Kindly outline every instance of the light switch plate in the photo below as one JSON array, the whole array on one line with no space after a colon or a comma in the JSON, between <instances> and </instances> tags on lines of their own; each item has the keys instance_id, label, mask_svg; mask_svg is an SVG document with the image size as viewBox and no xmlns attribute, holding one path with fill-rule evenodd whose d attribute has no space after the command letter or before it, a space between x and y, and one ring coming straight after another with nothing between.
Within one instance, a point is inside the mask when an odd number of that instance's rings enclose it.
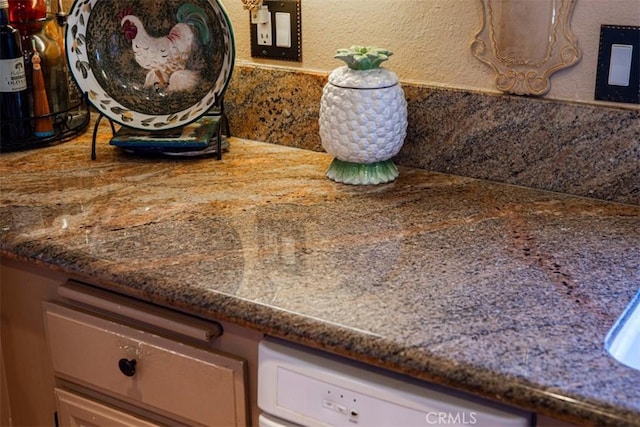
<instances>
[{"instance_id":1,"label":"light switch plate","mask_svg":"<svg viewBox=\"0 0 640 427\"><path fill-rule=\"evenodd\" d=\"M602 25L600 35L600 43L596 76L595 99L609 101L640 104L640 27L628 26Z\"/></svg>"},{"instance_id":2,"label":"light switch plate","mask_svg":"<svg viewBox=\"0 0 640 427\"><path fill-rule=\"evenodd\" d=\"M301 0L263 0L263 6L267 7L270 15L271 23L271 37L268 39L273 42L269 45L261 44L259 40L264 40L264 34L261 39L258 29L259 24L251 22L251 57L301 62L302 60L301 49L302 45L301 32ZM288 41L282 32L287 23L290 34ZM288 22L283 22L283 17L289 17ZM279 29L278 23L282 24Z\"/></svg>"}]
</instances>

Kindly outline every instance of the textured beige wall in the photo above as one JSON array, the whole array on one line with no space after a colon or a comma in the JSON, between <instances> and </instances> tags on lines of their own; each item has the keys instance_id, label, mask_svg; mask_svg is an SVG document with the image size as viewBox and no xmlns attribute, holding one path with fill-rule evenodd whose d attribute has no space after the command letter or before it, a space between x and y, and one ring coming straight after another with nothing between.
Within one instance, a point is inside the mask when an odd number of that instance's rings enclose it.
<instances>
[{"instance_id":1,"label":"textured beige wall","mask_svg":"<svg viewBox=\"0 0 640 427\"><path fill-rule=\"evenodd\" d=\"M481 24L481 0L302 0L303 63L252 59L250 52L249 12L243 10L241 0L222 0L234 27L238 62L271 65L308 70L328 71L342 64L332 57L336 49L354 44L378 45L391 49L395 54L386 65L398 73L400 80L496 93L491 69L471 55L469 47ZM583 57L576 66L554 74L548 98L594 103L593 98L600 28L600 24L640 25L640 0L577 0L572 21L572 28L583 51ZM627 107L638 108L627 103Z\"/></svg>"},{"instance_id":2,"label":"textured beige wall","mask_svg":"<svg viewBox=\"0 0 640 427\"><path fill-rule=\"evenodd\" d=\"M342 64L332 57L336 49L354 44L377 45L393 50L394 55L386 65L395 71L403 81L491 92L496 92L491 69L471 55L469 47L481 24L481 0L302 0L302 63L253 59L250 52L250 33L249 14L242 6L241 0L220 0L227 11L235 32L237 62L242 63L259 64L326 72ZM593 103L598 103L593 100L600 28L600 24L627 25L640 25L640 0L576 0L572 21L572 29L578 40L583 53L581 61L573 67L553 74L552 86L547 98ZM614 104L635 109L636 105ZM72 0L63 0L70 9Z\"/></svg>"}]
</instances>

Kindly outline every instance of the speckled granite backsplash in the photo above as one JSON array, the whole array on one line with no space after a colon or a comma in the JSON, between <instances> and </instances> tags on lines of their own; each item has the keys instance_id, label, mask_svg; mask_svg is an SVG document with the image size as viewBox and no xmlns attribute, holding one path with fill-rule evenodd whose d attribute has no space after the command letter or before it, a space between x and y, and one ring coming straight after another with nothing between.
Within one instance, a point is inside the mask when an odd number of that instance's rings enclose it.
<instances>
[{"instance_id":1,"label":"speckled granite backsplash","mask_svg":"<svg viewBox=\"0 0 640 427\"><path fill-rule=\"evenodd\" d=\"M640 110L619 109L551 101L543 99L494 95L402 83L408 101L409 127L405 144L396 159L398 164L418 167L430 170L625 203L640 205ZM327 79L327 74L292 71L239 64L236 68L225 99L233 136L321 151L318 126L319 105L323 87Z\"/></svg>"}]
</instances>

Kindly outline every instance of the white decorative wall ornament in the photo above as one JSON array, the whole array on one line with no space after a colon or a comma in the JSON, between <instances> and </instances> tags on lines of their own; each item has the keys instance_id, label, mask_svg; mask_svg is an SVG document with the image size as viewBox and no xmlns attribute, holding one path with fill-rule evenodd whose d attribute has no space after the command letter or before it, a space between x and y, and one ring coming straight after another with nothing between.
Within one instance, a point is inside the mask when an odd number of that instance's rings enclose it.
<instances>
[{"instance_id":1,"label":"white decorative wall ornament","mask_svg":"<svg viewBox=\"0 0 640 427\"><path fill-rule=\"evenodd\" d=\"M495 80L497 88L502 91L522 95L543 95L550 90L550 76L557 71L572 66L578 62L581 55L577 39L573 34L570 27L570 21L573 9L577 0L478 0L482 3L483 13L483 23L471 46L472 54L491 67L496 73Z\"/></svg>"},{"instance_id":2,"label":"white decorative wall ornament","mask_svg":"<svg viewBox=\"0 0 640 427\"><path fill-rule=\"evenodd\" d=\"M257 10L262 4L262 0L241 0L243 4L244 9L251 11Z\"/></svg>"}]
</instances>

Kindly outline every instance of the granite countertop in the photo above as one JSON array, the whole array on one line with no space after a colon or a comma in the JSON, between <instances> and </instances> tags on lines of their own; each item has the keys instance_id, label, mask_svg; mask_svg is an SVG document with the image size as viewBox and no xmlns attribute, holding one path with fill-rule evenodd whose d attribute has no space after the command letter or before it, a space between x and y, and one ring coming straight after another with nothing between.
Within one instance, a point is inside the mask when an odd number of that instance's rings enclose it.
<instances>
[{"instance_id":1,"label":"granite countertop","mask_svg":"<svg viewBox=\"0 0 640 427\"><path fill-rule=\"evenodd\" d=\"M213 158L147 158L129 155L108 145L105 125L101 128L96 161L90 160L90 133L73 141L43 149L0 155L1 255L37 263L118 292L208 318L227 321L533 411L584 424L603 425L640 425L640 373L613 360L603 348L604 337L640 287L640 208L402 167L398 181L380 186L356 187L334 183L323 176L331 159L327 154L231 138L230 148L219 162Z\"/></svg>"}]
</instances>

